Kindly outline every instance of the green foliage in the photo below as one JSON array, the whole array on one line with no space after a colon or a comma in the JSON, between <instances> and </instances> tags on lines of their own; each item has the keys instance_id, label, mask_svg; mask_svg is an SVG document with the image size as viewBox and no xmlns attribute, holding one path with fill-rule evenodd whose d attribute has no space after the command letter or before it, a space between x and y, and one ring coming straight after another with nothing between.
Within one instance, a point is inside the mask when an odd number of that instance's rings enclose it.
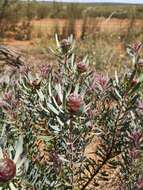
<instances>
[{"instance_id":1,"label":"green foliage","mask_svg":"<svg viewBox=\"0 0 143 190\"><path fill-rule=\"evenodd\" d=\"M34 73L25 65L16 70L14 75L1 82L0 91L1 96L0 105L0 128L1 142L0 156L13 158L10 154L11 150L13 154L20 148L19 157L24 159L19 159L21 170L20 175L16 174L12 179L1 184L1 189L18 189L34 189L39 190L52 189L56 190L67 189L81 190L90 189L90 190L107 183L111 177L110 173L119 170L116 177L120 177L122 184L122 189L129 190L141 187L142 177L142 148L143 144L142 117L143 106L142 99L142 68L143 62L138 53L142 47L142 43L138 43L133 46L128 46L128 53L133 61L133 69L120 77L116 71L114 77L109 77L97 72L90 67L90 63L86 57L80 58L75 52L75 42L72 37L59 41L56 35L56 41L57 45L55 49L50 49L52 54L56 57L57 61L56 69L50 65L41 65L38 72ZM22 143L19 148L18 144L14 147L15 141L19 142L19 135ZM94 141L95 145L92 152L87 152ZM120 180L115 187L121 188Z\"/></svg>"}]
</instances>

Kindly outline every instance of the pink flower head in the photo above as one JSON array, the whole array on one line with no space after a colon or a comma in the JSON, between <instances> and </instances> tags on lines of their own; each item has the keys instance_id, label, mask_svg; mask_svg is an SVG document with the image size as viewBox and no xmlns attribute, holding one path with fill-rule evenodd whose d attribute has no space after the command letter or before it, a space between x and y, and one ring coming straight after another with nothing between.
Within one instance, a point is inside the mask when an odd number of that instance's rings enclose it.
<instances>
[{"instance_id":1,"label":"pink flower head","mask_svg":"<svg viewBox=\"0 0 143 190\"><path fill-rule=\"evenodd\" d=\"M22 75L26 75L30 72L31 68L31 67L25 65L20 67L20 72Z\"/></svg>"},{"instance_id":2,"label":"pink flower head","mask_svg":"<svg viewBox=\"0 0 143 190\"><path fill-rule=\"evenodd\" d=\"M87 111L87 114L90 119L93 119L95 114L95 110L94 112L90 107Z\"/></svg>"},{"instance_id":3,"label":"pink flower head","mask_svg":"<svg viewBox=\"0 0 143 190\"><path fill-rule=\"evenodd\" d=\"M143 190L143 177L141 175L138 180L136 186L137 184L137 188L140 190Z\"/></svg>"},{"instance_id":4,"label":"pink flower head","mask_svg":"<svg viewBox=\"0 0 143 190\"><path fill-rule=\"evenodd\" d=\"M50 71L51 67L50 65L44 64L45 65L41 65L40 68L40 73L42 77L46 78L48 75Z\"/></svg>"},{"instance_id":5,"label":"pink flower head","mask_svg":"<svg viewBox=\"0 0 143 190\"><path fill-rule=\"evenodd\" d=\"M137 159L140 155L140 150L139 150L134 147L129 151L130 158L131 157L133 159Z\"/></svg>"},{"instance_id":6,"label":"pink flower head","mask_svg":"<svg viewBox=\"0 0 143 190\"><path fill-rule=\"evenodd\" d=\"M132 133L128 135L128 138L134 143L135 147L139 147L143 140L143 133L142 132L138 130L134 130L133 132L132 130Z\"/></svg>"},{"instance_id":7,"label":"pink flower head","mask_svg":"<svg viewBox=\"0 0 143 190\"><path fill-rule=\"evenodd\" d=\"M69 95L67 102L67 107L70 112L76 112L80 111L81 108L83 104L82 98L78 95L73 93Z\"/></svg>"},{"instance_id":8,"label":"pink flower head","mask_svg":"<svg viewBox=\"0 0 143 190\"><path fill-rule=\"evenodd\" d=\"M5 101L9 103L10 102L11 102L13 95L12 91L9 91L5 93L3 99Z\"/></svg>"},{"instance_id":9,"label":"pink flower head","mask_svg":"<svg viewBox=\"0 0 143 190\"><path fill-rule=\"evenodd\" d=\"M8 108L7 113L11 118L15 120L17 117L17 113L12 110L9 109Z\"/></svg>"},{"instance_id":10,"label":"pink flower head","mask_svg":"<svg viewBox=\"0 0 143 190\"><path fill-rule=\"evenodd\" d=\"M142 47L143 45L141 42L138 42L134 43L132 47L135 53L138 53Z\"/></svg>"},{"instance_id":11,"label":"pink flower head","mask_svg":"<svg viewBox=\"0 0 143 190\"><path fill-rule=\"evenodd\" d=\"M9 104L4 101L0 101L0 107L6 110L6 111L10 109L10 108Z\"/></svg>"},{"instance_id":12,"label":"pink flower head","mask_svg":"<svg viewBox=\"0 0 143 190\"><path fill-rule=\"evenodd\" d=\"M138 104L138 108L142 111L143 111L143 101L140 101Z\"/></svg>"},{"instance_id":13,"label":"pink flower head","mask_svg":"<svg viewBox=\"0 0 143 190\"><path fill-rule=\"evenodd\" d=\"M108 77L105 76L101 74L94 73L93 76L93 81L91 85L91 87L94 91L95 88L99 88L104 91L105 90L107 89L109 80Z\"/></svg>"},{"instance_id":14,"label":"pink flower head","mask_svg":"<svg viewBox=\"0 0 143 190\"><path fill-rule=\"evenodd\" d=\"M18 101L18 99L17 99L13 96L13 92L11 91L9 91L5 93L3 99L4 102L10 105L13 109L17 107Z\"/></svg>"},{"instance_id":15,"label":"pink flower head","mask_svg":"<svg viewBox=\"0 0 143 190\"><path fill-rule=\"evenodd\" d=\"M19 102L19 100L17 99L13 99L11 103L11 106L14 108L16 108Z\"/></svg>"}]
</instances>

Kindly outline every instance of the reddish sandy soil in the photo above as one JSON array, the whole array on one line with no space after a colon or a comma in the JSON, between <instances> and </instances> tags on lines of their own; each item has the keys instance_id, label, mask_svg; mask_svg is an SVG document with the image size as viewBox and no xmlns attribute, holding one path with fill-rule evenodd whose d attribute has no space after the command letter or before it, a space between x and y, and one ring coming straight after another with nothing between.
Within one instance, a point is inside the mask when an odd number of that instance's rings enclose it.
<instances>
[{"instance_id":1,"label":"reddish sandy soil","mask_svg":"<svg viewBox=\"0 0 143 190\"><path fill-rule=\"evenodd\" d=\"M54 33L54 29L57 25L58 26L60 31L62 31L62 29L66 24L67 21L63 19L44 19L42 20L35 20L31 22L33 23L32 40L30 41L20 41L9 39L5 40L5 43L11 46L13 46L24 49L28 47L29 46L33 47L33 40L39 36L41 37L44 36L48 37L49 36ZM128 26L130 22L128 19L121 19L123 20L117 19L110 19L99 18L95 19L89 19L88 22L88 27L90 28L91 32L95 32L92 30L97 30L103 32L110 33L120 33L126 31ZM77 38L79 38L81 34L82 24L82 20L77 20L76 23L76 34ZM139 28L143 28L143 21L141 20L136 20L134 27Z\"/></svg>"},{"instance_id":2,"label":"reddish sandy soil","mask_svg":"<svg viewBox=\"0 0 143 190\"><path fill-rule=\"evenodd\" d=\"M114 18L112 19L108 18L108 19L103 18L99 18L95 19L96 18L91 19L90 17L87 22L87 26L90 28L94 28L94 27L98 29L99 30L109 32L119 32L123 30L126 30L129 24L130 24L130 20L128 19L118 19ZM63 19L42 19L44 20L33 21L33 24L35 28L43 28L47 29L47 32L50 33L52 32L53 27L57 26L55 25L59 26L60 30L65 26L67 21ZM83 20L77 20L76 23L76 33L77 37L79 37L81 33L82 25ZM136 20L135 23L134 27L143 27L143 21L141 20Z\"/></svg>"}]
</instances>

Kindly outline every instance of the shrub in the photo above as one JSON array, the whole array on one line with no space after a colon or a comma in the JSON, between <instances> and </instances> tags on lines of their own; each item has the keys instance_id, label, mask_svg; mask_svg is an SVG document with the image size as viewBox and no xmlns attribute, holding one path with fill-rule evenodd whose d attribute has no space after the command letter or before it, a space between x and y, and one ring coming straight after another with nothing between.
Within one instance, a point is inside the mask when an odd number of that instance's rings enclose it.
<instances>
[{"instance_id":1,"label":"shrub","mask_svg":"<svg viewBox=\"0 0 143 190\"><path fill-rule=\"evenodd\" d=\"M58 64L55 70L52 65L41 65L38 73L33 73L26 65L17 70L17 74L12 76L5 81L1 81L1 85L0 90L1 94L0 109L0 129L1 137L0 142L0 181L2 189L14 189L14 185L16 189L34 189L38 190L51 189L59 190L64 189L71 189L78 190L101 188L106 190L106 186L101 187L109 181L112 186L110 174L115 170L117 174L114 177L118 179L114 189L120 189L129 190L137 188L142 189L142 144L143 140L142 121L142 112L143 108L142 97L142 70L143 60L138 56L143 44L139 43L128 47L128 52L133 61L133 68L130 73L126 73L119 77L115 71L115 77L111 78L90 69L90 64L86 57L82 59L75 55L74 50L75 43L71 37L60 42L56 37L57 49L51 51L57 58ZM9 161L14 165L16 162L16 174L13 167L9 168L5 165L7 171L12 170L12 175L5 177L6 172L1 164ZM94 144L93 150L89 151L90 146Z\"/></svg>"}]
</instances>

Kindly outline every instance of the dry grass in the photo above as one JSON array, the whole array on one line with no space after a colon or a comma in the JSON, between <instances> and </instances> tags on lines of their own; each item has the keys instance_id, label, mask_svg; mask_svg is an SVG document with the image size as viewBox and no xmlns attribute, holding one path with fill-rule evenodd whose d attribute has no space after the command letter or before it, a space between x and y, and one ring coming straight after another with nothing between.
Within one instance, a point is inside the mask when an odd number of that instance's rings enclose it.
<instances>
[{"instance_id":1,"label":"dry grass","mask_svg":"<svg viewBox=\"0 0 143 190\"><path fill-rule=\"evenodd\" d=\"M89 21L89 25L86 27L93 27L96 25L96 27L98 27L101 32L107 32L111 33L116 32L121 33L119 32L127 30L130 20L128 19L118 19L112 18L114 19L96 18L90 18ZM35 20L32 22L34 27L33 28L33 38L37 37L39 32L41 33L41 36L47 34L47 36L51 34L55 26L58 25L60 31L62 31L62 30L65 25L67 20L63 19L44 19L42 20ZM76 27L75 27L77 39L78 38L80 37L82 31L81 30L83 21L82 19L78 19L77 21L76 19ZM141 19L140 21L139 19L135 21L135 27L143 27L143 23ZM98 21L98 26L97 24Z\"/></svg>"},{"instance_id":2,"label":"dry grass","mask_svg":"<svg viewBox=\"0 0 143 190\"><path fill-rule=\"evenodd\" d=\"M89 34L86 40L80 40L79 38L81 34L82 24L83 20L80 19L76 21L75 30L76 28L76 36L78 39L77 47L78 45L78 54L81 56L88 54L92 60L90 61L95 64L96 69L103 70L101 71L105 70L111 74L113 69L121 70L121 67L128 66L128 64L123 66L120 62L126 62L125 55L125 43L123 38L129 37L127 35L128 27L130 23L130 19L119 19L111 18L113 19L96 18L98 19L92 18L94 19L88 19L87 26ZM43 19L41 20L33 20L32 22L33 26L32 31L32 37L30 41L21 41L15 40L11 38L8 38L3 41L4 44L11 46L24 53L29 61L33 66L33 62L36 68L40 63L53 63L56 61L52 57L50 53L48 52L48 48L53 46L55 44L54 37L54 29L56 24L61 32L66 23L66 19ZM142 20L137 19L134 23L133 33L134 41L143 40L143 24ZM139 37L135 36L137 32ZM134 42L132 38L131 43Z\"/></svg>"},{"instance_id":3,"label":"dry grass","mask_svg":"<svg viewBox=\"0 0 143 190\"><path fill-rule=\"evenodd\" d=\"M130 20L128 19L118 19L114 18L110 19L106 19L101 17L102 18L89 18L88 21L87 28L91 28L94 29L99 28L97 29L101 32L112 33L119 33L124 32L127 30L130 23ZM60 32L61 32L63 28L66 24L67 20L65 19L52 19L48 18L48 19L37 20L33 20L32 23L33 27L32 32L32 41L36 38L40 38L44 36L45 37L49 38L49 37L53 36L53 34L55 27L58 27ZM78 38L81 36L83 19L79 19L77 21L76 19L75 29L76 37ZM136 19L134 26L136 28L141 28L143 27L143 23L141 19ZM11 41L11 39L8 41L11 45L12 43L16 43L18 42ZM21 42L19 43L23 44L26 42ZM13 35L9 36L12 37L12 36ZM92 32L94 32L93 30Z\"/></svg>"}]
</instances>

